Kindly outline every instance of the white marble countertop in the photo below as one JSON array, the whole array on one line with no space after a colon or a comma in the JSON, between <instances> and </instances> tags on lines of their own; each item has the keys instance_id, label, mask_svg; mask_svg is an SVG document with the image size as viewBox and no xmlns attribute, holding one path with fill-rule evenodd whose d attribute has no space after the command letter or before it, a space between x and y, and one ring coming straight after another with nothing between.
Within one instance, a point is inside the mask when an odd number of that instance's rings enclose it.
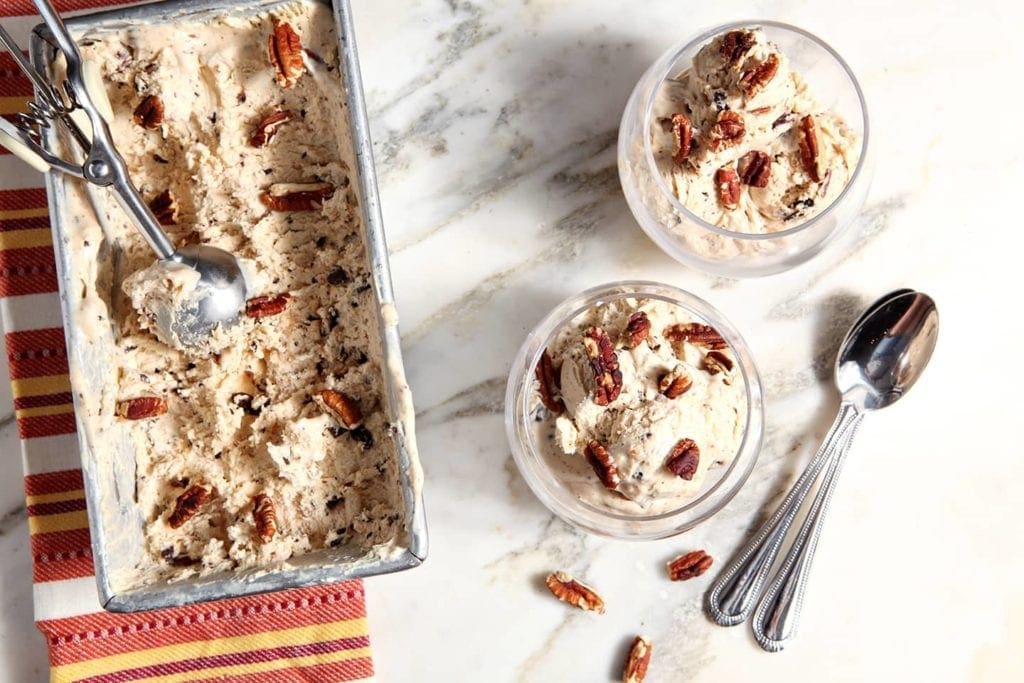
<instances>
[{"instance_id":1,"label":"white marble countertop","mask_svg":"<svg viewBox=\"0 0 1024 683\"><path fill-rule=\"evenodd\" d=\"M1008 426L1024 412L1015 354L1024 325L1007 287L1023 241L1010 202L1022 192L1024 136L1015 121L1022 97L1010 64L1019 64L1024 12L1018 4L899 3L719 2L554 0L354 0L354 5L410 380L418 408L432 549L428 562L416 571L366 581L377 668L382 681L598 681L618 678L628 640L638 631L654 638L650 681L1018 680L1024 665L1024 532L1024 451ZM512 463L501 416L509 361L526 333L552 305L584 287L626 277L666 281L709 299L743 331L758 361L767 388L768 438L757 467L741 492L719 516L679 538L644 544L609 541L581 533L554 519L529 492ZM788 274L748 282L714 278L681 267L657 250L635 225L619 189L613 148L625 98L644 69L669 45L702 27L747 16L782 19L828 39L852 63L867 91L874 129L875 180L851 250L827 254ZM782 655L758 650L747 628L714 627L700 612L701 597L715 571L686 584L665 581L663 562L681 551L705 547L721 564L786 488L818 443L838 404L827 377L839 336L864 303L899 285L922 289L937 298L943 329L931 367L906 401L866 420L839 488L818 554L799 639ZM46 652L31 619L31 575L15 426L5 373L0 393L0 681L44 681ZM597 616L568 609L548 597L540 579L555 568L569 570L596 584L608 599L608 614Z\"/></svg>"}]
</instances>

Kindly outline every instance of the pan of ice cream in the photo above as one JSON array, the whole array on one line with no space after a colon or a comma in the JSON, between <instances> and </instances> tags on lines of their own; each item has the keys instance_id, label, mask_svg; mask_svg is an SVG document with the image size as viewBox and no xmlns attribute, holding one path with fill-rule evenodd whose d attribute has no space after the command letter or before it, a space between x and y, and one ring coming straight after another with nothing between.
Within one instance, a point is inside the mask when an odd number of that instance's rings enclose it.
<instances>
[{"instance_id":1,"label":"pan of ice cream","mask_svg":"<svg viewBox=\"0 0 1024 683\"><path fill-rule=\"evenodd\" d=\"M411 568L424 561L427 545L411 395L406 383L349 3L345 0L262 1L182 0L79 16L66 21L87 59L99 65L114 109L113 136L131 171L133 179L175 243L203 242L227 249L243 260L250 297L242 322L213 336L208 348L178 349L155 336L151 302L176 283L155 280L146 268L152 261L145 244L106 192L50 173L47 182L100 601L108 610L133 611L330 582ZM32 60L44 72L58 67L42 26L33 33Z\"/></svg>"},{"instance_id":2,"label":"pan of ice cream","mask_svg":"<svg viewBox=\"0 0 1024 683\"><path fill-rule=\"evenodd\" d=\"M516 464L531 489L548 508L570 523L596 534L635 540L662 538L684 532L721 510L743 485L756 462L764 433L763 398L758 372L743 338L722 315L704 301L675 287L653 282L628 281L599 286L572 297L553 309L526 339L511 367L506 396L506 430Z\"/></svg>"}]
</instances>

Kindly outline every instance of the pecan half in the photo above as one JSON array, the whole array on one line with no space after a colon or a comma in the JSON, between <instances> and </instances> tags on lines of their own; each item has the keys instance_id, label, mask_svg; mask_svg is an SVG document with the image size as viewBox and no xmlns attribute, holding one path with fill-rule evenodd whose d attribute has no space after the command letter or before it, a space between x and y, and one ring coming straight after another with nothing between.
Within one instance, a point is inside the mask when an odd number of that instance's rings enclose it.
<instances>
[{"instance_id":1,"label":"pecan half","mask_svg":"<svg viewBox=\"0 0 1024 683\"><path fill-rule=\"evenodd\" d=\"M675 399L689 390L692 386L692 379L680 366L670 372L665 374L659 381L659 391L669 399Z\"/></svg>"},{"instance_id":2,"label":"pecan half","mask_svg":"<svg viewBox=\"0 0 1024 683\"><path fill-rule=\"evenodd\" d=\"M258 122L255 129L250 138L250 143L252 147L260 148L265 146L271 142L280 127L294 118L294 114L289 110L283 110L274 112L266 116Z\"/></svg>"},{"instance_id":3,"label":"pecan half","mask_svg":"<svg viewBox=\"0 0 1024 683\"><path fill-rule=\"evenodd\" d=\"M166 400L162 397L152 396L142 396L117 402L115 409L116 416L128 420L138 420L152 418L166 413L168 408Z\"/></svg>"},{"instance_id":4,"label":"pecan half","mask_svg":"<svg viewBox=\"0 0 1024 683\"><path fill-rule=\"evenodd\" d=\"M821 174L819 166L819 148L815 122L813 116L807 115L801 119L799 133L799 148L801 161L805 170L814 182L821 182Z\"/></svg>"},{"instance_id":5,"label":"pecan half","mask_svg":"<svg viewBox=\"0 0 1024 683\"><path fill-rule=\"evenodd\" d=\"M607 406L620 395L622 387L622 375L614 348L606 332L601 327L591 327L586 331L583 341L595 378L595 403L601 406Z\"/></svg>"},{"instance_id":6,"label":"pecan half","mask_svg":"<svg viewBox=\"0 0 1024 683\"><path fill-rule=\"evenodd\" d=\"M744 92L745 96L749 99L755 96L776 76L780 62L777 55L773 53L762 63L744 72L741 77L739 83L740 87Z\"/></svg>"},{"instance_id":7,"label":"pecan half","mask_svg":"<svg viewBox=\"0 0 1024 683\"><path fill-rule=\"evenodd\" d=\"M694 322L695 323L677 324L673 325L665 330L665 336L671 340L677 342L685 341L698 346L702 346L711 349L720 349L727 348L728 344L720 334L712 326Z\"/></svg>"},{"instance_id":8,"label":"pecan half","mask_svg":"<svg viewBox=\"0 0 1024 683\"><path fill-rule=\"evenodd\" d=\"M703 550L696 550L677 557L667 564L669 576L672 581L677 581L688 580L702 575L713 564L713 559Z\"/></svg>"},{"instance_id":9,"label":"pecan half","mask_svg":"<svg viewBox=\"0 0 1024 683\"><path fill-rule=\"evenodd\" d=\"M652 642L646 637L638 634L632 643L626 663L624 667L622 679L623 683L643 683L646 676L652 654Z\"/></svg>"},{"instance_id":10,"label":"pecan half","mask_svg":"<svg viewBox=\"0 0 1024 683\"><path fill-rule=\"evenodd\" d=\"M150 201L148 205L160 224L165 226L176 225L178 216L179 208L177 201L170 189L166 189Z\"/></svg>"},{"instance_id":11,"label":"pecan half","mask_svg":"<svg viewBox=\"0 0 1024 683\"><path fill-rule=\"evenodd\" d=\"M564 403L559 395L560 390L558 377L554 370L552 359L547 349L545 349L535 369L535 374L539 384L539 392L542 403L552 414L561 414L565 409Z\"/></svg>"},{"instance_id":12,"label":"pecan half","mask_svg":"<svg viewBox=\"0 0 1024 683\"><path fill-rule=\"evenodd\" d=\"M699 463L700 455L699 446L691 439L682 439L674 446L665 463L666 467L675 474L685 480L690 481L696 473Z\"/></svg>"},{"instance_id":13,"label":"pecan half","mask_svg":"<svg viewBox=\"0 0 1024 683\"><path fill-rule=\"evenodd\" d=\"M211 490L199 485L193 485L176 498L173 510L167 519L167 524L173 529L177 529L198 513L199 509L209 498L211 494Z\"/></svg>"},{"instance_id":14,"label":"pecan half","mask_svg":"<svg viewBox=\"0 0 1024 683\"><path fill-rule=\"evenodd\" d=\"M273 32L268 38L268 50L270 62L275 70L275 74L278 84L285 88L292 88L305 70L302 55L301 39L289 23L273 18Z\"/></svg>"},{"instance_id":15,"label":"pecan half","mask_svg":"<svg viewBox=\"0 0 1024 683\"><path fill-rule=\"evenodd\" d=\"M256 495L253 506L253 515L257 536L262 543L267 543L273 538L277 531L277 522L275 506L273 500L266 494L261 493Z\"/></svg>"},{"instance_id":16,"label":"pecan half","mask_svg":"<svg viewBox=\"0 0 1024 683\"><path fill-rule=\"evenodd\" d=\"M710 133L710 139L708 144L712 151L720 151L740 143L745 134L745 123L741 114L732 110L719 111L716 122L712 127Z\"/></svg>"},{"instance_id":17,"label":"pecan half","mask_svg":"<svg viewBox=\"0 0 1024 683\"><path fill-rule=\"evenodd\" d=\"M605 487L611 490L616 490L621 480L616 467L605 447L599 441L593 440L588 443L585 449L585 455L587 460Z\"/></svg>"},{"instance_id":18,"label":"pecan half","mask_svg":"<svg viewBox=\"0 0 1024 683\"><path fill-rule=\"evenodd\" d=\"M728 374L732 369L734 365L733 361L725 353L715 350L707 353L703 360L704 369L711 374L714 375L724 372Z\"/></svg>"},{"instance_id":19,"label":"pecan half","mask_svg":"<svg viewBox=\"0 0 1024 683\"><path fill-rule=\"evenodd\" d=\"M732 210L737 208L740 200L740 181L736 171L730 165L717 170L715 178L717 194L719 200L723 207L728 210Z\"/></svg>"},{"instance_id":20,"label":"pecan half","mask_svg":"<svg viewBox=\"0 0 1024 683\"><path fill-rule=\"evenodd\" d=\"M671 118L674 145L673 160L675 164L681 165L690 153L692 147L693 129L690 119L684 114L680 113L676 113Z\"/></svg>"},{"instance_id":21,"label":"pecan half","mask_svg":"<svg viewBox=\"0 0 1024 683\"><path fill-rule=\"evenodd\" d=\"M323 182L315 183L280 183L271 185L269 189L261 193L259 197L261 202L268 208L275 211L312 211L320 208L325 200L333 196L335 189L332 184Z\"/></svg>"},{"instance_id":22,"label":"pecan half","mask_svg":"<svg viewBox=\"0 0 1024 683\"><path fill-rule=\"evenodd\" d=\"M330 389L322 389L317 395L323 406L338 419L347 429L354 429L362 423L363 417L361 410L357 402L350 396L342 392Z\"/></svg>"},{"instance_id":23,"label":"pecan half","mask_svg":"<svg viewBox=\"0 0 1024 683\"><path fill-rule=\"evenodd\" d=\"M632 314L629 319L626 328L626 332L629 348L635 348L648 338L651 326L650 321L645 311L637 311Z\"/></svg>"},{"instance_id":24,"label":"pecan half","mask_svg":"<svg viewBox=\"0 0 1024 683\"><path fill-rule=\"evenodd\" d=\"M760 151L750 151L737 161L737 170L740 180L747 185L760 188L766 187L769 181L771 172L771 159L767 153Z\"/></svg>"},{"instance_id":25,"label":"pecan half","mask_svg":"<svg viewBox=\"0 0 1024 683\"><path fill-rule=\"evenodd\" d=\"M163 120L164 116L164 105L160 97L156 95L148 95L139 103L133 112L133 119L134 123L148 129L158 129Z\"/></svg>"},{"instance_id":26,"label":"pecan half","mask_svg":"<svg viewBox=\"0 0 1024 683\"><path fill-rule=\"evenodd\" d=\"M745 54L756 44L756 38L753 32L744 30L737 30L726 33L723 37L719 49L721 55L727 60L730 65L734 65L740 62Z\"/></svg>"},{"instance_id":27,"label":"pecan half","mask_svg":"<svg viewBox=\"0 0 1024 683\"><path fill-rule=\"evenodd\" d=\"M558 599L583 610L594 611L603 614L605 610L605 602L594 589L578 581L565 572L558 571L548 575L546 584L551 593Z\"/></svg>"},{"instance_id":28,"label":"pecan half","mask_svg":"<svg viewBox=\"0 0 1024 683\"><path fill-rule=\"evenodd\" d=\"M245 316L256 319L279 314L285 309L290 298L290 294L286 292L275 296L260 296L252 298L246 301Z\"/></svg>"}]
</instances>

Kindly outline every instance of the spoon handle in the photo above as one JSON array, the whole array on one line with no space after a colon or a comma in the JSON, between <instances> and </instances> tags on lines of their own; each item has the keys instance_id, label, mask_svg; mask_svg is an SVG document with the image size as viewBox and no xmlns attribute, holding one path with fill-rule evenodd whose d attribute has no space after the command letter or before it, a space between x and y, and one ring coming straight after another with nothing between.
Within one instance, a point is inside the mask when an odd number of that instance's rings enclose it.
<instances>
[{"instance_id":1,"label":"spoon handle","mask_svg":"<svg viewBox=\"0 0 1024 683\"><path fill-rule=\"evenodd\" d=\"M842 444L850 427L859 420L859 415L852 405L843 403L835 420L818 451L777 509L720 574L709 592L707 609L710 617L719 625L730 626L741 623L754 611L762 588L786 536L802 505L822 470Z\"/></svg>"},{"instance_id":2,"label":"spoon handle","mask_svg":"<svg viewBox=\"0 0 1024 683\"><path fill-rule=\"evenodd\" d=\"M784 559L779 572L766 591L753 620L753 630L755 638L762 648L770 652L778 652L796 635L801 609L813 558L838 477L863 414L857 413L848 428L840 438L837 451L830 463L823 482L795 539Z\"/></svg>"}]
</instances>

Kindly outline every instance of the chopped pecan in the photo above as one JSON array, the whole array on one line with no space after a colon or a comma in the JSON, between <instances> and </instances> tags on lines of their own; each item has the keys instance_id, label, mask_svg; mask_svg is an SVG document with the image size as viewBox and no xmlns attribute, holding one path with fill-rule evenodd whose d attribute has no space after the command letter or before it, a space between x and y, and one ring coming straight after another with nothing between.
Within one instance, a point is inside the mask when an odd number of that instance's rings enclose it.
<instances>
[{"instance_id":1,"label":"chopped pecan","mask_svg":"<svg viewBox=\"0 0 1024 683\"><path fill-rule=\"evenodd\" d=\"M680 113L676 113L671 118L674 145L673 160L675 164L681 165L690 153L692 145L693 129L690 119L684 114Z\"/></svg>"},{"instance_id":2,"label":"chopped pecan","mask_svg":"<svg viewBox=\"0 0 1024 683\"><path fill-rule=\"evenodd\" d=\"M622 679L623 683L643 683L646 676L652 654L652 642L646 637L638 634L632 643L624 669Z\"/></svg>"},{"instance_id":3,"label":"chopped pecan","mask_svg":"<svg viewBox=\"0 0 1024 683\"><path fill-rule=\"evenodd\" d=\"M753 32L744 30L736 30L726 33L723 37L719 49L721 54L731 66L739 63L747 52L756 44L756 37Z\"/></svg>"},{"instance_id":4,"label":"chopped pecan","mask_svg":"<svg viewBox=\"0 0 1024 683\"><path fill-rule=\"evenodd\" d=\"M675 474L685 480L690 481L696 473L699 463L700 455L699 446L691 439L681 439L673 448L665 462L666 467Z\"/></svg>"},{"instance_id":5,"label":"chopped pecan","mask_svg":"<svg viewBox=\"0 0 1024 683\"><path fill-rule=\"evenodd\" d=\"M677 581L688 580L700 576L712 565L713 559L703 550L696 550L677 557L667 564L669 576L672 581Z\"/></svg>"},{"instance_id":6,"label":"chopped pecan","mask_svg":"<svg viewBox=\"0 0 1024 683\"><path fill-rule=\"evenodd\" d=\"M266 494L261 493L256 495L253 505L253 515L257 536L262 543L267 543L273 538L277 531L277 522L275 506L273 500Z\"/></svg>"},{"instance_id":7,"label":"chopped pecan","mask_svg":"<svg viewBox=\"0 0 1024 683\"><path fill-rule=\"evenodd\" d=\"M149 207L160 224L165 226L176 225L178 217L179 207L176 199L170 189L166 189L149 202Z\"/></svg>"},{"instance_id":8,"label":"chopped pecan","mask_svg":"<svg viewBox=\"0 0 1024 683\"><path fill-rule=\"evenodd\" d=\"M692 386L692 379L681 366L664 375L659 382L659 391L669 399L675 399L689 390Z\"/></svg>"},{"instance_id":9,"label":"chopped pecan","mask_svg":"<svg viewBox=\"0 0 1024 683\"><path fill-rule=\"evenodd\" d=\"M275 70L275 74L278 84L285 88L292 88L305 70L302 55L301 39L289 23L273 18L273 32L268 38L268 50L270 62Z\"/></svg>"},{"instance_id":10,"label":"chopped pecan","mask_svg":"<svg viewBox=\"0 0 1024 683\"><path fill-rule=\"evenodd\" d=\"M815 122L813 116L807 115L801 118L799 134L799 149L802 164L805 170L814 182L821 182L821 174L819 166L819 148Z\"/></svg>"},{"instance_id":11,"label":"chopped pecan","mask_svg":"<svg viewBox=\"0 0 1024 683\"><path fill-rule=\"evenodd\" d=\"M626 332L629 348L635 348L648 338L651 326L650 321L645 311L637 311L632 314L629 319L626 328Z\"/></svg>"},{"instance_id":12,"label":"chopped pecan","mask_svg":"<svg viewBox=\"0 0 1024 683\"><path fill-rule=\"evenodd\" d=\"M558 599L583 610L594 611L603 614L605 610L604 600L590 587L578 581L567 573L559 571L548 575L546 582L548 589Z\"/></svg>"},{"instance_id":13,"label":"chopped pecan","mask_svg":"<svg viewBox=\"0 0 1024 683\"><path fill-rule=\"evenodd\" d=\"M583 341L595 378L595 403L602 406L607 406L620 395L622 387L622 375L614 348L606 332L601 327L591 327L586 331Z\"/></svg>"},{"instance_id":14,"label":"chopped pecan","mask_svg":"<svg viewBox=\"0 0 1024 683\"><path fill-rule=\"evenodd\" d=\"M703 364L706 371L713 375L719 374L724 371L728 374L732 369L734 365L733 361L725 353L715 350L707 353L703 360Z\"/></svg>"},{"instance_id":15,"label":"chopped pecan","mask_svg":"<svg viewBox=\"0 0 1024 683\"><path fill-rule=\"evenodd\" d=\"M771 167L771 159L767 153L760 151L750 151L737 161L737 170L740 180L747 185L760 188L766 187L770 179Z\"/></svg>"},{"instance_id":16,"label":"chopped pecan","mask_svg":"<svg viewBox=\"0 0 1024 683\"><path fill-rule=\"evenodd\" d=\"M275 136L279 128L294 118L293 112L289 110L283 110L274 112L266 116L258 122L255 129L250 138L250 143L252 147L260 148L269 144Z\"/></svg>"},{"instance_id":17,"label":"chopped pecan","mask_svg":"<svg viewBox=\"0 0 1024 683\"><path fill-rule=\"evenodd\" d=\"M564 403L559 395L560 391L558 376L554 370L552 359L547 349L545 349L536 367L535 372L539 385L539 391L542 403L552 414L561 414L565 409Z\"/></svg>"},{"instance_id":18,"label":"chopped pecan","mask_svg":"<svg viewBox=\"0 0 1024 683\"><path fill-rule=\"evenodd\" d=\"M677 324L673 325L665 330L665 336L676 342L684 341L699 346L711 349L720 349L727 348L728 344L720 334L712 326L694 322L695 323Z\"/></svg>"},{"instance_id":19,"label":"chopped pecan","mask_svg":"<svg viewBox=\"0 0 1024 683\"><path fill-rule=\"evenodd\" d=\"M780 62L777 55L772 52L764 62L744 72L740 79L739 84L745 95L749 99L755 96L776 76Z\"/></svg>"},{"instance_id":20,"label":"chopped pecan","mask_svg":"<svg viewBox=\"0 0 1024 683\"><path fill-rule=\"evenodd\" d=\"M330 389L323 389L316 394L323 406L331 413L336 416L346 428L353 429L359 426L363 420L362 412L357 402L350 396L342 392Z\"/></svg>"},{"instance_id":21,"label":"chopped pecan","mask_svg":"<svg viewBox=\"0 0 1024 683\"><path fill-rule=\"evenodd\" d=\"M133 121L144 128L149 129L157 129L163 121L164 115L164 105L160 97L156 95L147 95L139 104L135 109L133 113Z\"/></svg>"},{"instance_id":22,"label":"chopped pecan","mask_svg":"<svg viewBox=\"0 0 1024 683\"><path fill-rule=\"evenodd\" d=\"M198 513L199 509L211 496L211 489L194 484L176 498L174 507L167 519L167 524L173 529L177 529Z\"/></svg>"},{"instance_id":23,"label":"chopped pecan","mask_svg":"<svg viewBox=\"0 0 1024 683\"><path fill-rule=\"evenodd\" d=\"M166 413L168 408L166 400L162 397L152 396L142 396L117 402L115 409L116 416L128 420L138 420L152 418Z\"/></svg>"},{"instance_id":24,"label":"chopped pecan","mask_svg":"<svg viewBox=\"0 0 1024 683\"><path fill-rule=\"evenodd\" d=\"M325 200L333 196L335 189L332 184L323 182L315 183L280 183L271 185L269 189L260 194L260 201L268 208L275 211L311 211L320 208Z\"/></svg>"},{"instance_id":25,"label":"chopped pecan","mask_svg":"<svg viewBox=\"0 0 1024 683\"><path fill-rule=\"evenodd\" d=\"M711 150L717 152L740 143L745 134L745 123L741 114L732 110L725 110L718 113L716 122L712 127L708 144Z\"/></svg>"},{"instance_id":26,"label":"chopped pecan","mask_svg":"<svg viewBox=\"0 0 1024 683\"><path fill-rule=\"evenodd\" d=\"M616 467L611 457L604 446L596 440L591 440L585 448L585 455L588 462L591 466L604 486L608 489L615 490L621 481Z\"/></svg>"},{"instance_id":27,"label":"chopped pecan","mask_svg":"<svg viewBox=\"0 0 1024 683\"><path fill-rule=\"evenodd\" d=\"M718 198L723 207L728 210L732 210L737 208L740 200L740 182L736 170L730 166L726 166L717 170L715 179Z\"/></svg>"},{"instance_id":28,"label":"chopped pecan","mask_svg":"<svg viewBox=\"0 0 1024 683\"><path fill-rule=\"evenodd\" d=\"M245 316L256 319L279 314L285 309L290 298L290 294L286 292L275 296L260 296L252 298L246 301Z\"/></svg>"}]
</instances>

